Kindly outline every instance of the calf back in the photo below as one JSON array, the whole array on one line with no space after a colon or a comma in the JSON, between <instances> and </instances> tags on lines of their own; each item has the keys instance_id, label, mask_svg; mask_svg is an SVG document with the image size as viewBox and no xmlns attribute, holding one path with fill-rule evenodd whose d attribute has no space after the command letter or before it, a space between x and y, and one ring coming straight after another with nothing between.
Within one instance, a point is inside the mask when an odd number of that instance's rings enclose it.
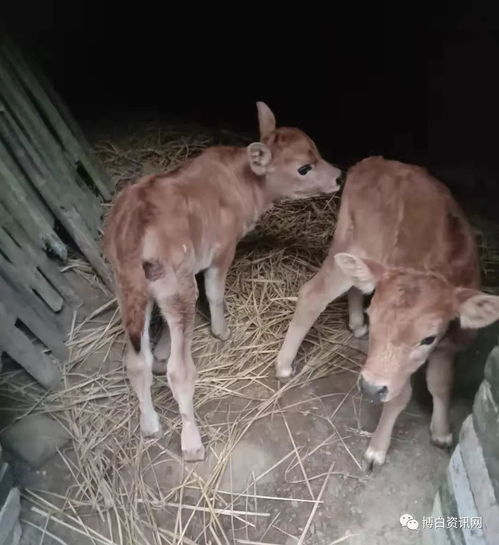
<instances>
[{"instance_id":1,"label":"calf back","mask_svg":"<svg viewBox=\"0 0 499 545\"><path fill-rule=\"evenodd\" d=\"M345 188L334 243L335 251L348 251L377 261L387 266L437 272L453 284L470 287L478 286L479 279L478 254L472 229L464 214L446 187L433 177L423 168L377 157L371 157L360 162L349 171Z\"/></svg>"}]
</instances>

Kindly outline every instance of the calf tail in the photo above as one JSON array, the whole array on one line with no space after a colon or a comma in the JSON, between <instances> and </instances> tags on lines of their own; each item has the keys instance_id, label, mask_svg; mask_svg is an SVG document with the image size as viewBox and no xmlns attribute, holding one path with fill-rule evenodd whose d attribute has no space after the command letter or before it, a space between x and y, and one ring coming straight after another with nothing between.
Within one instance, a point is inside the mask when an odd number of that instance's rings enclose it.
<instances>
[{"instance_id":1,"label":"calf tail","mask_svg":"<svg viewBox=\"0 0 499 545\"><path fill-rule=\"evenodd\" d=\"M141 267L125 278L121 278L121 284L124 297L122 303L122 319L124 326L126 332L134 349L138 353L141 349L141 339L146 322L146 313L148 305L151 299L149 288L150 283L159 280L165 276L165 269L164 265L158 258L150 260L144 260Z\"/></svg>"},{"instance_id":2,"label":"calf tail","mask_svg":"<svg viewBox=\"0 0 499 545\"><path fill-rule=\"evenodd\" d=\"M141 339L146 321L146 313L149 300L149 296L146 283L142 277L142 282L130 283L121 283L122 289L121 311L123 326L130 340L132 346L136 353L139 353L141 349Z\"/></svg>"}]
</instances>

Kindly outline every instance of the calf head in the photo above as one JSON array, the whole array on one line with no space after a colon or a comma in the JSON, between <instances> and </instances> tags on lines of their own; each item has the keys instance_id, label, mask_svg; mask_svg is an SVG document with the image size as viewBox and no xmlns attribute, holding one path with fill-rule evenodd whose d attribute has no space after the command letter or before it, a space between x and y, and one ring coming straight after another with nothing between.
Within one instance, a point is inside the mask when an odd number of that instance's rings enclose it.
<instances>
[{"instance_id":1,"label":"calf head","mask_svg":"<svg viewBox=\"0 0 499 545\"><path fill-rule=\"evenodd\" d=\"M268 189L276 198L302 198L315 195L333 193L339 189L338 177L342 174L340 170L323 159L320 154L315 144L305 133L298 129L286 127L277 128L275 118L271 110L263 102L257 102L260 133L260 142L251 143L248 147L248 153L250 165L254 173L265 178Z\"/></svg>"},{"instance_id":2,"label":"calf head","mask_svg":"<svg viewBox=\"0 0 499 545\"><path fill-rule=\"evenodd\" d=\"M386 267L374 261L339 252L335 257L337 264L354 285L364 293L370 293L375 289L368 311L370 326L368 355L361 374L361 386L371 397L384 402L391 400L399 394L410 377L427 359L447 331L450 323L457 319L462 329L480 329L499 319L499 297L486 294L478 290L456 287L450 284L441 276L432 273Z\"/></svg>"}]
</instances>

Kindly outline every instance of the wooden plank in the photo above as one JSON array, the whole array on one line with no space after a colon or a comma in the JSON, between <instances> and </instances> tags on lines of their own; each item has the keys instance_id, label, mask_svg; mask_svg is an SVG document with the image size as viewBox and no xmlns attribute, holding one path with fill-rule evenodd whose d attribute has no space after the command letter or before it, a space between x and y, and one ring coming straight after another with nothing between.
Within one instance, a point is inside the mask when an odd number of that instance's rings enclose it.
<instances>
[{"instance_id":1,"label":"wooden plank","mask_svg":"<svg viewBox=\"0 0 499 545\"><path fill-rule=\"evenodd\" d=\"M30 277L26 273L25 271L20 271L11 263L5 258L3 252L0 252L0 275L12 286L16 288L19 292L24 294L24 298L34 304L39 303L39 309L45 307L47 312L51 309L54 310L60 310L62 307L62 298L60 298L60 307L58 308L59 299L58 301L55 295L53 299L47 296L48 301L44 300L42 295L39 296L34 290L33 283Z\"/></svg>"},{"instance_id":2,"label":"wooden plank","mask_svg":"<svg viewBox=\"0 0 499 545\"><path fill-rule=\"evenodd\" d=\"M9 152L3 140L0 140L1 152L0 157L3 164L4 162L4 170L10 177L14 178L14 182L18 183L21 186L22 190L19 195L22 198L29 201L30 208L35 203L40 215L51 229L53 228L53 216L50 211L40 198L38 194L24 174L13 156ZM0 99L0 115L6 115L7 108Z\"/></svg>"},{"instance_id":3,"label":"wooden plank","mask_svg":"<svg viewBox=\"0 0 499 545\"><path fill-rule=\"evenodd\" d=\"M62 187L66 190L60 195L68 202L78 203L88 227L96 235L101 222L101 208L98 198L89 191L88 187L79 185L77 173L73 165L68 161L64 151L44 124L43 121L16 79L14 74L10 71L4 60L0 56L0 91L7 113L7 119L11 121L12 131L24 133L26 142L35 150L51 174L49 178L56 178L59 193ZM11 131L1 134L9 149L15 146L15 138ZM51 183L48 178L45 183Z\"/></svg>"},{"instance_id":4,"label":"wooden plank","mask_svg":"<svg viewBox=\"0 0 499 545\"><path fill-rule=\"evenodd\" d=\"M460 445L458 444L452 455L448 468L448 478L452 488L451 494L453 494L458 510L460 518L469 517L475 520L479 520L479 513L471 491L467 473L463 463ZM466 545L484 545L485 541L485 537L482 528L474 528L472 529L464 527L462 532Z\"/></svg>"},{"instance_id":5,"label":"wooden plank","mask_svg":"<svg viewBox=\"0 0 499 545\"><path fill-rule=\"evenodd\" d=\"M0 277L0 299L6 307L7 312L23 322L44 345L51 350L53 354L60 362L64 362L68 356L68 350L63 341L64 335L62 331L54 326L54 320L47 321L37 313L33 306L17 293Z\"/></svg>"},{"instance_id":6,"label":"wooden plank","mask_svg":"<svg viewBox=\"0 0 499 545\"><path fill-rule=\"evenodd\" d=\"M7 132L9 141L5 143L7 150L18 164L22 166L22 170L31 184L43 199L52 215L57 217L51 204L53 200L48 201L45 195L52 194L60 207L69 208L75 199L77 204L86 225L93 225L92 236L96 237L98 233L97 225L101 224L100 216L98 222L88 211L83 200L79 201L75 196L71 185L67 186L64 179L60 177L59 173L54 173L46 161L9 112L4 112L4 115L0 115L0 141ZM37 170L37 177L33 179L33 167Z\"/></svg>"},{"instance_id":7,"label":"wooden plank","mask_svg":"<svg viewBox=\"0 0 499 545\"><path fill-rule=\"evenodd\" d=\"M0 330L0 349L5 352L41 384L48 389L53 389L60 383L61 375L61 371L56 364L52 361L44 354L37 350L29 338L20 330L15 326L16 318L7 309L2 300L0 300L0 323L2 323Z\"/></svg>"},{"instance_id":8,"label":"wooden plank","mask_svg":"<svg viewBox=\"0 0 499 545\"><path fill-rule=\"evenodd\" d=\"M0 60L0 94L4 99L6 107L5 117L10 128L8 132L2 131L1 137L9 150L16 146L16 141L21 134L29 146L36 151L48 174L47 182L54 181L60 190L64 188L61 197L68 202L77 202L88 226L96 234L101 221L101 207L98 198L92 194L86 186L81 186L78 173L69 162L62 149L45 127L43 123L22 99L23 97L12 88L5 84ZM24 164L20 163L21 169Z\"/></svg>"},{"instance_id":9,"label":"wooden plank","mask_svg":"<svg viewBox=\"0 0 499 545\"><path fill-rule=\"evenodd\" d=\"M114 288L113 280L109 269L101 254L99 247L92 238L90 234L81 223L78 212L74 207L67 211L66 220L71 227L70 231L75 241L80 249L87 258L107 287L113 290Z\"/></svg>"},{"instance_id":10,"label":"wooden plank","mask_svg":"<svg viewBox=\"0 0 499 545\"><path fill-rule=\"evenodd\" d=\"M2 51L9 63L13 67L26 88L31 90L34 99L50 121L55 131L67 147L75 162L80 162L105 200L110 200L114 191L114 184L95 155L78 125L74 120L68 109L38 66L32 61L28 63L25 56L18 46L13 43L8 37L4 37L2 45Z\"/></svg>"},{"instance_id":11,"label":"wooden plank","mask_svg":"<svg viewBox=\"0 0 499 545\"><path fill-rule=\"evenodd\" d=\"M422 545L455 545L455 543L451 541L445 528L433 528L435 527L428 528L422 527ZM440 519L444 517L441 502L440 493L437 491L434 502L431 514L431 519Z\"/></svg>"},{"instance_id":12,"label":"wooden plank","mask_svg":"<svg viewBox=\"0 0 499 545\"><path fill-rule=\"evenodd\" d=\"M38 270L28 255L23 252L14 242L3 228L0 228L0 269L10 278L11 282L20 283L38 294L53 311L58 312L63 308L64 301L61 296Z\"/></svg>"},{"instance_id":13,"label":"wooden plank","mask_svg":"<svg viewBox=\"0 0 499 545\"><path fill-rule=\"evenodd\" d=\"M491 389L491 392L496 404L499 406L499 346L495 346L489 354L487 360L484 372L485 377L490 385Z\"/></svg>"},{"instance_id":14,"label":"wooden plank","mask_svg":"<svg viewBox=\"0 0 499 545\"><path fill-rule=\"evenodd\" d=\"M459 439L459 446L466 473L469 479L470 487L473 497L483 521L483 528L489 543L493 543L493 538L497 539L496 544L499 543L499 508L495 496L494 491L483 455L483 451L473 425L473 421L472 416L468 416L465 420L461 428ZM497 433L497 430L490 430L490 433Z\"/></svg>"},{"instance_id":15,"label":"wooden plank","mask_svg":"<svg viewBox=\"0 0 499 545\"><path fill-rule=\"evenodd\" d=\"M45 113L54 129L71 154L75 162L80 162L105 200L110 200L114 189L114 185L111 179L104 170L92 150L86 139L63 102L46 79L42 76L41 71L33 62L28 63L24 54L10 39L6 38L3 43L2 51L10 65L14 68L20 79L31 92L40 109Z\"/></svg>"},{"instance_id":16,"label":"wooden plank","mask_svg":"<svg viewBox=\"0 0 499 545\"><path fill-rule=\"evenodd\" d=\"M67 259L67 249L65 245L54 231L54 220L53 216L39 196L27 180L25 174L19 169L0 137L0 200L13 215L22 219L25 229L40 248L48 248L56 255L63 260ZM4 113L0 112L0 133L5 127Z\"/></svg>"},{"instance_id":17,"label":"wooden plank","mask_svg":"<svg viewBox=\"0 0 499 545\"><path fill-rule=\"evenodd\" d=\"M81 299L68 282L66 276L60 272L59 268L56 263L46 255L44 251L39 249L26 232L21 224L0 202L0 220L3 228L9 236L13 238L22 250L30 259L34 266L36 266L55 288L71 306L76 307L82 303Z\"/></svg>"},{"instance_id":18,"label":"wooden plank","mask_svg":"<svg viewBox=\"0 0 499 545\"><path fill-rule=\"evenodd\" d=\"M499 451L499 407L495 402L492 393L490 385L485 379L481 384L474 400L473 409L473 421L474 429L481 446L484 462L487 469L494 492L496 498L499 498L499 458L497 454Z\"/></svg>"},{"instance_id":19,"label":"wooden plank","mask_svg":"<svg viewBox=\"0 0 499 545\"><path fill-rule=\"evenodd\" d=\"M56 217L61 223L108 287L112 288L113 284L109 270L101 255L100 249L82 217L79 208L67 202L57 181L51 179L46 170L46 166L44 162L22 132L17 131L11 135L12 149L14 154L23 165L24 170L33 184L39 191Z\"/></svg>"},{"instance_id":20,"label":"wooden plank","mask_svg":"<svg viewBox=\"0 0 499 545\"><path fill-rule=\"evenodd\" d=\"M58 314L56 314L50 310L46 303L28 287L21 282L23 281L18 281L18 277L13 274L8 274L8 269L0 265L0 278L9 285L12 290L16 293L16 297L25 302L39 318L47 323L51 323L60 333L61 338L64 338L65 334L64 328L65 326L58 318ZM4 258L0 255L0 259L4 262Z\"/></svg>"}]
</instances>

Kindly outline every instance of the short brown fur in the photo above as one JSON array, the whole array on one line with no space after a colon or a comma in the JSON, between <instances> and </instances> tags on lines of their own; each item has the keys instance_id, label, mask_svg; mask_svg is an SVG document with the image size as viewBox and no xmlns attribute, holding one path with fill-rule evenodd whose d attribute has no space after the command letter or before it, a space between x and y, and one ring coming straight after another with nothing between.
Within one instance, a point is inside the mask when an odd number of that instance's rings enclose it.
<instances>
[{"instance_id":1,"label":"short brown fur","mask_svg":"<svg viewBox=\"0 0 499 545\"><path fill-rule=\"evenodd\" d=\"M310 327L329 302L348 292L349 302L349 327L358 338L367 333L361 294L375 292L368 311L370 325L368 356L361 374L361 384L365 392L384 403L383 413L366 455L368 467L384 464L395 420L411 398L410 376L428 360L427 383L435 404L430 428L432 439L439 446L449 446L452 440L448 417L455 354L473 339L474 330L499 319L499 298L479 292L479 259L473 232L464 214L446 187L433 177L423 168L377 157L370 157L353 166L348 174L334 238L327 257L317 275L302 287L294 316L277 359L277 375L283 378L290 375L297 350Z\"/></svg>"},{"instance_id":2,"label":"short brown fur","mask_svg":"<svg viewBox=\"0 0 499 545\"><path fill-rule=\"evenodd\" d=\"M158 417L153 407L150 392L152 368L159 369L168 352L167 378L182 415L182 447L186 460L198 460L204 458L204 450L194 418L192 400L196 370L192 360L191 345L197 289L195 274L204 271L207 298L210 306L212 333L224 341L230 336L224 317L223 298L226 274L233 259L237 242L252 228L262 213L277 200L337 191L340 171L321 157L313 141L298 128L277 128L273 114L265 104L258 103L260 142L251 143L247 148L227 147L212 147L173 172L147 176L123 190L116 200L106 224L104 246L114 272L123 323L133 349L127 352L127 365L130 379L139 399L142 432L155 435L160 429ZM168 325L156 349L157 358L153 359L149 344L149 320L153 302L157 303ZM306 163L313 168L303 176L297 170ZM167 338L168 328L171 338L171 350Z\"/></svg>"}]
</instances>

